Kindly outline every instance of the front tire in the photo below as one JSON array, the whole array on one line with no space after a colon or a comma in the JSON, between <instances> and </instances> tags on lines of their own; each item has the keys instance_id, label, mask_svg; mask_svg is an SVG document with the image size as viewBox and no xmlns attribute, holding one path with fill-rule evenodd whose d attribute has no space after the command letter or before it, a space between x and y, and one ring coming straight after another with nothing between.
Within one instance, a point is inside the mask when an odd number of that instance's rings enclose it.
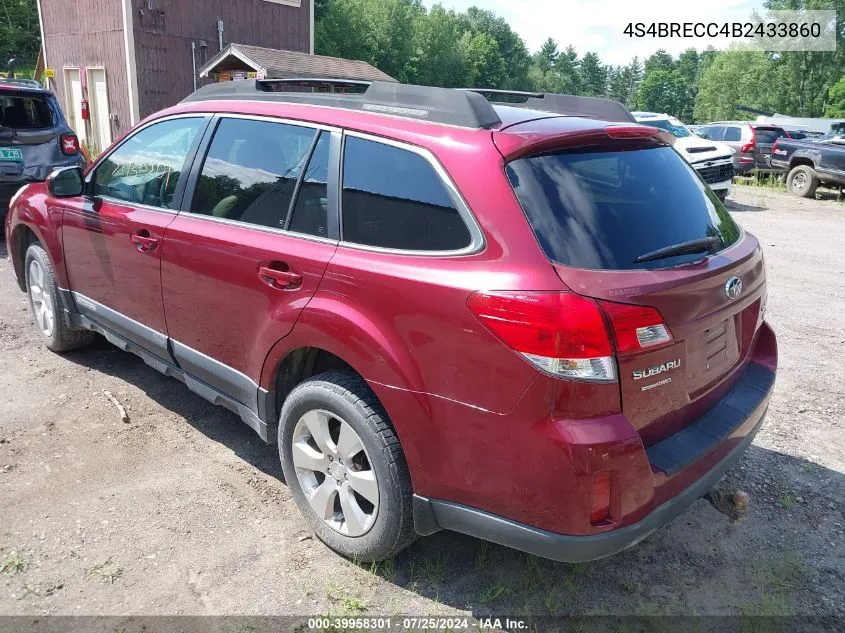
<instances>
[{"instance_id":1,"label":"front tire","mask_svg":"<svg viewBox=\"0 0 845 633\"><path fill-rule=\"evenodd\" d=\"M808 165L798 165L789 172L786 183L788 192L795 196L807 198L814 198L815 194L820 182L813 168Z\"/></svg>"},{"instance_id":2,"label":"front tire","mask_svg":"<svg viewBox=\"0 0 845 633\"><path fill-rule=\"evenodd\" d=\"M37 325L47 348L56 352L65 352L83 347L91 343L95 333L85 330L72 330L66 324L62 316L58 294L58 289L49 257L41 244L36 242L30 245L26 251L24 271L30 306Z\"/></svg>"},{"instance_id":3,"label":"front tire","mask_svg":"<svg viewBox=\"0 0 845 633\"><path fill-rule=\"evenodd\" d=\"M315 534L328 546L344 556L361 561L379 561L394 555L412 542L416 536L413 525L411 481L404 455L390 420L375 395L363 379L351 372L331 371L313 377L297 385L285 400L280 417L278 446L284 477L303 516Z\"/></svg>"}]
</instances>

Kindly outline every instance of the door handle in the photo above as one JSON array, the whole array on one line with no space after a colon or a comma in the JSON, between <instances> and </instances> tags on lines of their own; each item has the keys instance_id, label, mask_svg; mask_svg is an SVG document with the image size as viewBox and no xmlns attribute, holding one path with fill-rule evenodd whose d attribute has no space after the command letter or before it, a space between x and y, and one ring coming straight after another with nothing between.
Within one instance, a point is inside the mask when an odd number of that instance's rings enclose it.
<instances>
[{"instance_id":1,"label":"door handle","mask_svg":"<svg viewBox=\"0 0 845 633\"><path fill-rule=\"evenodd\" d=\"M152 237L149 231L145 229L143 229L131 234L130 239L138 251L144 253L152 252L157 246L159 242L159 238Z\"/></svg>"},{"instance_id":2,"label":"door handle","mask_svg":"<svg viewBox=\"0 0 845 633\"><path fill-rule=\"evenodd\" d=\"M290 270L281 270L267 266L259 266L259 275L265 283L275 287L290 289L301 286L302 282L302 277L297 273ZM280 267L285 264L275 264Z\"/></svg>"}]
</instances>

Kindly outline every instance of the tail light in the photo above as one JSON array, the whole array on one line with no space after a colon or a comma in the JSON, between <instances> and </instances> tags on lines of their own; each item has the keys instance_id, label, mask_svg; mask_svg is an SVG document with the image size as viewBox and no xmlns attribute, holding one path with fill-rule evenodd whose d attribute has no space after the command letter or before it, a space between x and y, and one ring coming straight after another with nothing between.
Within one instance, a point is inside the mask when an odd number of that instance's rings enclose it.
<instances>
[{"instance_id":1,"label":"tail light","mask_svg":"<svg viewBox=\"0 0 845 633\"><path fill-rule=\"evenodd\" d=\"M655 309L647 306L606 302L600 302L601 307L608 316L613 328L616 346L616 350L620 353L629 353L670 343L673 339L659 312Z\"/></svg>"},{"instance_id":2,"label":"tail light","mask_svg":"<svg viewBox=\"0 0 845 633\"><path fill-rule=\"evenodd\" d=\"M591 500L591 508L590 521L592 525L598 525L606 522L611 519L610 509L611 501L611 489L612 473L609 471L595 472L593 478Z\"/></svg>"},{"instance_id":3,"label":"tail light","mask_svg":"<svg viewBox=\"0 0 845 633\"><path fill-rule=\"evenodd\" d=\"M592 300L569 292L486 292L472 294L467 305L478 319L507 345L540 370L557 377L564 378L611 382L616 380L616 369L610 337L598 304Z\"/></svg>"},{"instance_id":4,"label":"tail light","mask_svg":"<svg viewBox=\"0 0 845 633\"><path fill-rule=\"evenodd\" d=\"M62 134L60 137L60 146L61 150L64 155L77 155L80 151L80 146L78 138L75 134Z\"/></svg>"},{"instance_id":5,"label":"tail light","mask_svg":"<svg viewBox=\"0 0 845 633\"><path fill-rule=\"evenodd\" d=\"M634 126L622 125L614 125L605 127L605 132L609 138L616 139L646 138L660 134L660 129L651 126L639 125Z\"/></svg>"},{"instance_id":6,"label":"tail light","mask_svg":"<svg viewBox=\"0 0 845 633\"><path fill-rule=\"evenodd\" d=\"M594 381L612 382L617 379L615 352L630 353L670 343L673 339L659 312L651 307L597 301L572 293L515 291L511 292L477 292L469 298L468 307L482 323L507 345L538 369L555 377Z\"/></svg>"},{"instance_id":7,"label":"tail light","mask_svg":"<svg viewBox=\"0 0 845 633\"><path fill-rule=\"evenodd\" d=\"M756 146L756 133L753 127L749 126L751 133L751 137L749 141L745 143L739 148L742 153L753 152Z\"/></svg>"}]
</instances>

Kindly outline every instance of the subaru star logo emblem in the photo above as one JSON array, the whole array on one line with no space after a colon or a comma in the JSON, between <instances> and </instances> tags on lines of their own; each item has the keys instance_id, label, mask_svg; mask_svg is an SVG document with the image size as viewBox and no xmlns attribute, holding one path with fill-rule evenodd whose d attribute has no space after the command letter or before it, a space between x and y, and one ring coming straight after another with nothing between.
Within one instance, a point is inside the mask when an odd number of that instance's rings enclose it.
<instances>
[{"instance_id":1,"label":"subaru star logo emblem","mask_svg":"<svg viewBox=\"0 0 845 633\"><path fill-rule=\"evenodd\" d=\"M731 277L727 282L725 287L725 291L728 298L732 300L736 299L741 295L743 287L742 281L736 277Z\"/></svg>"}]
</instances>

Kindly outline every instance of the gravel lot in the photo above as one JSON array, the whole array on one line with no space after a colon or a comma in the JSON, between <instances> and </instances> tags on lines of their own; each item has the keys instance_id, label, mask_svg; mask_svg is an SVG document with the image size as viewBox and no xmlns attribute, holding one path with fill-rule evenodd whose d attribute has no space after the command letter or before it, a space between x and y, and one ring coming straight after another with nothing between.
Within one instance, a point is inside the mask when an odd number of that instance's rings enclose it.
<instances>
[{"instance_id":1,"label":"gravel lot","mask_svg":"<svg viewBox=\"0 0 845 633\"><path fill-rule=\"evenodd\" d=\"M419 541L395 559L374 567L358 566L330 552L307 531L284 483L274 447L267 447L233 415L191 394L180 382L163 377L136 358L101 341L88 350L59 357L40 345L25 297L14 283L0 242L0 563L0 615L76 614L416 614L515 615L529 618L551 614L694 614L845 615L845 430L845 362L845 203L800 200L763 188L738 187L730 204L735 218L764 243L770 280L769 315L780 339L780 370L767 424L741 463L726 478L723 488L744 490L751 496L748 517L735 523L702 499L684 516L634 548L608 560L582 565L558 564L456 534L442 533ZM132 421L123 424L102 390L110 390L125 406Z\"/></svg>"}]
</instances>

